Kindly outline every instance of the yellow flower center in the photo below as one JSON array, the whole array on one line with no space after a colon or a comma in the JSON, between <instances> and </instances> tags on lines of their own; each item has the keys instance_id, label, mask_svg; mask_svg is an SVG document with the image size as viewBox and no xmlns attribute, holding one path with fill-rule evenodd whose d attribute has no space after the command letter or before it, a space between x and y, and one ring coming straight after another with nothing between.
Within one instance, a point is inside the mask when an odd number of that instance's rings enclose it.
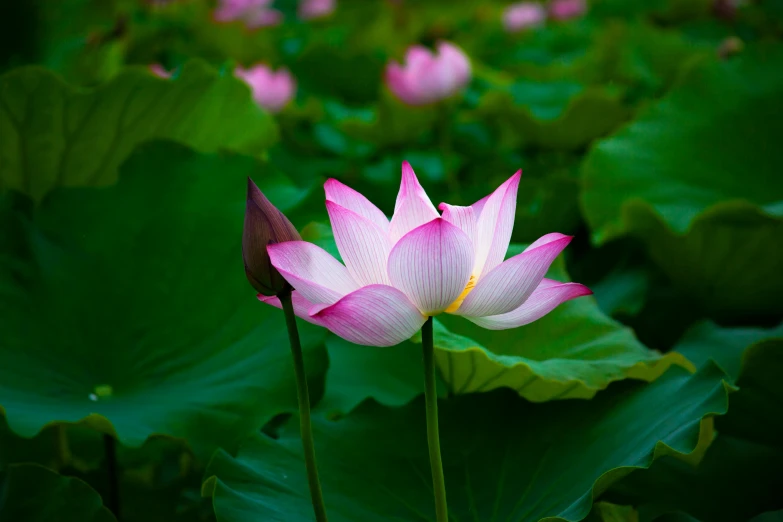
<instances>
[{"instance_id":1,"label":"yellow flower center","mask_svg":"<svg viewBox=\"0 0 783 522\"><path fill-rule=\"evenodd\" d=\"M476 284L476 276L471 275L469 280L466 286L463 291L455 301L443 311L447 313L452 313L456 311L461 305L467 296L472 290Z\"/></svg>"}]
</instances>

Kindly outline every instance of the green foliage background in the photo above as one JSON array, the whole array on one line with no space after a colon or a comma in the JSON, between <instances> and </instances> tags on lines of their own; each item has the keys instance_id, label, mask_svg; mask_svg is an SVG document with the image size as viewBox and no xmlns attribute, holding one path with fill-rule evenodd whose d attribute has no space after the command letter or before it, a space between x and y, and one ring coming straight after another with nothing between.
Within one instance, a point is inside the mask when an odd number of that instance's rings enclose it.
<instances>
[{"instance_id":1,"label":"green foliage background","mask_svg":"<svg viewBox=\"0 0 783 522\"><path fill-rule=\"evenodd\" d=\"M511 254L549 231L577 235L547 277L586 283L596 295L568 302L536 323L510 331L487 331L450 315L435 324L444 462L452 520L481 522L557 520L621 522L681 520L741 522L783 520L783 324L783 3L777 0L714 3L707 0L592 0L585 16L512 35L502 30L506 1L338 0L334 14L308 22L296 18L296 1L275 1L286 23L252 31L237 23L216 24L208 0L34 0L0 5L0 521L296 522L312 520L298 436L293 371L280 311L258 303L243 274L240 243L247 175L311 240L335 252L320 185L330 176L346 182L391 214L402 160L409 160L434 200L469 205L523 167ZM420 339L383 349L356 346L301 322L321 473L330 519L337 522L418 521L434 519L423 415ZM431 45L442 39L455 42L472 58L473 78L462 94L433 106L405 107L383 86L383 68L413 44ZM232 68L258 62L289 67L298 82L297 96L281 113L272 116L257 105ZM156 62L175 72L171 80L156 78L147 67ZM728 37L744 42L736 53L723 53Z\"/></svg>"}]
</instances>

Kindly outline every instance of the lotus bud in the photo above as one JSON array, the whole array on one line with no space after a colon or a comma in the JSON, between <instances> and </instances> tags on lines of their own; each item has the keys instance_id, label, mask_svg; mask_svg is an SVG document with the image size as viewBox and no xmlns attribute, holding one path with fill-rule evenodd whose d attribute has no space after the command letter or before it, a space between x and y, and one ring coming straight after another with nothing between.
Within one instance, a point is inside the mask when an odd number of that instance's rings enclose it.
<instances>
[{"instance_id":1,"label":"lotus bud","mask_svg":"<svg viewBox=\"0 0 783 522\"><path fill-rule=\"evenodd\" d=\"M301 237L296 229L280 210L275 207L264 195L250 178L248 178L246 210L244 223L242 249L246 275L251 285L260 293L268 296L275 295L290 287L286 281L272 265L267 250L267 245L291 241L300 241Z\"/></svg>"}]
</instances>

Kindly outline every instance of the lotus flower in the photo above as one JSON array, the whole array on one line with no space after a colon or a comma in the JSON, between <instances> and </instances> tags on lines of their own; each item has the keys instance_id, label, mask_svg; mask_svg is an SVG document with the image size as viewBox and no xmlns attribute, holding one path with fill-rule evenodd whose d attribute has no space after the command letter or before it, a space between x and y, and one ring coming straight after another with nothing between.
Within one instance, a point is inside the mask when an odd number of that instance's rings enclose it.
<instances>
[{"instance_id":1,"label":"lotus flower","mask_svg":"<svg viewBox=\"0 0 783 522\"><path fill-rule=\"evenodd\" d=\"M419 183L410 165L405 161L402 168L402 181L391 221L363 195L333 179L325 183L326 204L338 248L345 265L316 245L303 241L290 241L267 246L271 263L295 289L292 296L295 312L299 317L328 329L356 345L393 346L413 336L429 317L442 313L460 315L487 329L506 329L525 325L547 314L562 302L592 292L578 283L563 283L543 278L549 266L570 241L571 237L556 233L547 234L533 243L522 253L504 261L514 222L517 190L522 171L516 173L491 194L468 207L440 204L440 215ZM258 295L261 301L280 308L280 299Z\"/></svg>"},{"instance_id":2,"label":"lotus flower","mask_svg":"<svg viewBox=\"0 0 783 522\"><path fill-rule=\"evenodd\" d=\"M298 14L301 19L308 20L326 16L332 13L335 8L335 0L301 0L298 7Z\"/></svg>"},{"instance_id":3,"label":"lotus flower","mask_svg":"<svg viewBox=\"0 0 783 522\"><path fill-rule=\"evenodd\" d=\"M249 68L236 67L234 75L243 80L250 86L254 99L258 104L272 113L279 112L290 100L294 96L296 89L296 82L288 70L284 68L275 71L263 64L258 64Z\"/></svg>"},{"instance_id":4,"label":"lotus flower","mask_svg":"<svg viewBox=\"0 0 783 522\"><path fill-rule=\"evenodd\" d=\"M393 61L386 68L386 82L390 90L401 100L410 105L423 105L444 99L453 95L468 83L471 77L471 66L468 58L462 50L449 42L438 42L437 47L437 54L422 46L413 46L407 51L404 67Z\"/></svg>"},{"instance_id":5,"label":"lotus flower","mask_svg":"<svg viewBox=\"0 0 783 522\"><path fill-rule=\"evenodd\" d=\"M581 17L587 10L587 5L585 0L553 0L549 7L550 16L557 20L566 20Z\"/></svg>"},{"instance_id":6,"label":"lotus flower","mask_svg":"<svg viewBox=\"0 0 783 522\"><path fill-rule=\"evenodd\" d=\"M283 19L282 13L270 7L273 0L220 0L218 6L214 12L214 17L216 21L223 22L228 22L238 20L242 21L248 29L254 29L262 27L278 25Z\"/></svg>"},{"instance_id":7,"label":"lotus flower","mask_svg":"<svg viewBox=\"0 0 783 522\"><path fill-rule=\"evenodd\" d=\"M503 13L503 23L507 32L516 32L532 28L538 27L544 24L547 16L546 10L542 4L535 2L529 2L525 1L508 6Z\"/></svg>"}]
</instances>

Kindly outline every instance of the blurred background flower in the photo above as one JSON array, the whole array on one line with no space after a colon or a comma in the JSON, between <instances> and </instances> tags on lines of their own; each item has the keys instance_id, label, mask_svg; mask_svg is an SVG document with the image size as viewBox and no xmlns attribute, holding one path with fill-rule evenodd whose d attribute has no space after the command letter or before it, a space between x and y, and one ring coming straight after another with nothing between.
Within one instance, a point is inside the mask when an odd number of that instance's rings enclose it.
<instances>
[{"instance_id":1,"label":"blurred background flower","mask_svg":"<svg viewBox=\"0 0 783 522\"><path fill-rule=\"evenodd\" d=\"M535 2L526 2L513 4L505 8L503 15L503 23L506 30L510 32L516 32L527 29L538 27L545 23L547 15L546 9L541 3Z\"/></svg>"},{"instance_id":2,"label":"blurred background flower","mask_svg":"<svg viewBox=\"0 0 783 522\"><path fill-rule=\"evenodd\" d=\"M386 69L386 83L390 90L401 100L410 105L423 105L446 99L460 91L471 79L471 69L469 59L461 49L448 42L438 42L435 52L421 46L412 46L406 53L403 65L393 61L389 63Z\"/></svg>"},{"instance_id":3,"label":"blurred background flower","mask_svg":"<svg viewBox=\"0 0 783 522\"><path fill-rule=\"evenodd\" d=\"M280 112L296 94L296 83L290 72L285 68L274 70L264 64L257 64L247 68L239 67L235 68L235 75L247 83L252 92L253 99L261 106L273 113Z\"/></svg>"},{"instance_id":4,"label":"blurred background flower","mask_svg":"<svg viewBox=\"0 0 783 522\"><path fill-rule=\"evenodd\" d=\"M215 21L221 22L242 21L248 29L254 29L262 27L273 26L282 22L283 17L282 13L272 8L273 0L219 0L219 3L214 12Z\"/></svg>"}]
</instances>

